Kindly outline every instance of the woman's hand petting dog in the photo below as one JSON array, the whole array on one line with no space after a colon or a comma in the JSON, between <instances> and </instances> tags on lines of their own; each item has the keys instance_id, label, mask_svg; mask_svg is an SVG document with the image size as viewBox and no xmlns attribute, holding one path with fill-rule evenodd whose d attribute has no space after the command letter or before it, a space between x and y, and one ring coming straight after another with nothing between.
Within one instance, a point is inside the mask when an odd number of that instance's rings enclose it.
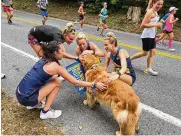
<instances>
[{"instance_id":1,"label":"woman's hand petting dog","mask_svg":"<svg viewBox=\"0 0 181 136\"><path fill-rule=\"evenodd\" d=\"M83 51L82 55L91 54L94 52L91 50L86 50L84 51Z\"/></svg>"},{"instance_id":2,"label":"woman's hand petting dog","mask_svg":"<svg viewBox=\"0 0 181 136\"><path fill-rule=\"evenodd\" d=\"M119 78L119 76L116 72L112 72L110 75L110 76L107 81L109 83Z\"/></svg>"},{"instance_id":3,"label":"woman's hand petting dog","mask_svg":"<svg viewBox=\"0 0 181 136\"><path fill-rule=\"evenodd\" d=\"M101 83L96 83L96 87L97 89L95 90L99 89L97 90L103 91L107 89L107 86L105 84Z\"/></svg>"}]
</instances>

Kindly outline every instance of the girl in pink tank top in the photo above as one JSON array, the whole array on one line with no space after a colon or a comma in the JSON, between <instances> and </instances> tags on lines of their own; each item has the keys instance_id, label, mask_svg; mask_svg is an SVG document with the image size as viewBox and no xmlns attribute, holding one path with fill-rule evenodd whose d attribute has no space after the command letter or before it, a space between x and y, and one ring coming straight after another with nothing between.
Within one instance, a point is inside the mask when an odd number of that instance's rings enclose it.
<instances>
[{"instance_id":1,"label":"girl in pink tank top","mask_svg":"<svg viewBox=\"0 0 181 136\"><path fill-rule=\"evenodd\" d=\"M173 51L176 49L171 48L172 46L173 36L174 38L173 29L173 25L177 20L178 22L178 18L174 19L174 13L175 15L177 10L179 10L175 7L170 7L169 10L170 15L168 17L165 21L166 24L163 30L163 34L160 38L156 39L156 42L158 42L163 39L167 34L169 38L168 45L168 49L169 51Z\"/></svg>"}]
</instances>

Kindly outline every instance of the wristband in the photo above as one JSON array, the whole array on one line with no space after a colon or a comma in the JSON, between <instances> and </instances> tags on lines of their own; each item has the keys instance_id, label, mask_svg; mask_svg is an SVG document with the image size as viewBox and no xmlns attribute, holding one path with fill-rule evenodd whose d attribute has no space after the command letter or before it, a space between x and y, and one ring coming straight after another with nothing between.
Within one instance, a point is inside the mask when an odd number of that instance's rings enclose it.
<instances>
[{"instance_id":1,"label":"wristband","mask_svg":"<svg viewBox=\"0 0 181 136\"><path fill-rule=\"evenodd\" d=\"M120 76L118 77L119 79L122 74L119 72L116 73Z\"/></svg>"},{"instance_id":2,"label":"wristband","mask_svg":"<svg viewBox=\"0 0 181 136\"><path fill-rule=\"evenodd\" d=\"M96 91L96 84L97 83L93 82L91 88L95 94Z\"/></svg>"},{"instance_id":3,"label":"wristband","mask_svg":"<svg viewBox=\"0 0 181 136\"><path fill-rule=\"evenodd\" d=\"M79 57L76 57L75 60L79 62L80 62Z\"/></svg>"}]
</instances>

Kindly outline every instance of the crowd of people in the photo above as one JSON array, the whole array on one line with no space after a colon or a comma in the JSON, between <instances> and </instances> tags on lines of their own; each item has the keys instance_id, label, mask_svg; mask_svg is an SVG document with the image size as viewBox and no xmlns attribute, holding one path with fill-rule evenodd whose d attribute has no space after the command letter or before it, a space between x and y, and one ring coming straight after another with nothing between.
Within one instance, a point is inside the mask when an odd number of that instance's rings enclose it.
<instances>
[{"instance_id":1,"label":"crowd of people","mask_svg":"<svg viewBox=\"0 0 181 136\"><path fill-rule=\"evenodd\" d=\"M152 0L141 24L141 28L144 28L143 32L141 36L142 44L142 51L137 53L131 57L127 51L118 46L118 42L116 37L113 32L109 32L105 35L104 40L104 47L105 51L100 49L96 44L88 40L86 36L83 32L79 32L76 38L75 32L74 23L67 23L65 28L63 31L56 27L50 25L46 25L46 21L48 16L48 0L38 0L36 5L40 8L40 12L43 17L42 26L36 26L30 29L28 36L28 42L37 55L40 59L27 73L20 82L16 90L16 95L18 100L20 104L27 106L28 109L41 108L40 117L41 119L56 118L62 114L61 110L52 110L51 106L60 89L62 82L60 79L60 77L65 80L76 86L88 87L92 87L92 89L97 89L101 91L105 91L106 87L103 83L97 82L98 83L92 82L80 81L76 80L73 76L69 74L59 60L65 59L71 59L77 61L82 60L82 55L91 54L105 59L104 65L106 70L108 68L111 61L114 67L110 76L107 82L111 82L117 79L121 80L131 86L135 83L136 79L136 74L134 68L131 63L131 61L138 58L143 57L148 55L147 60L147 66L144 72L152 75L157 76L158 72L154 71L152 68L153 61L155 56L156 47L156 43L164 39L167 34L169 36L168 47L170 51L173 51L172 44L173 36L173 24L178 21L178 18L174 19L174 15L178 9L174 7L170 7L168 15L167 13L159 22L159 17L157 12L162 8L163 4L163 0ZM104 30L107 29L106 21L108 17L107 7L107 3L104 3L99 15L100 19L100 25L97 30L101 29L100 35L104 36L103 35ZM9 24L13 23L12 22L13 13L12 0L3 0L1 4L2 4L3 8L7 15L7 19ZM80 27L81 31L83 30L84 18L85 13L84 10L84 4L82 1L78 10ZM71 46L74 40L76 40L77 47L75 51L76 56L68 53L65 50L65 46ZM160 37L156 39L157 28L163 27L163 32ZM5 78L5 75L1 73L1 78ZM42 101L45 100L45 103ZM66 45L63 43L67 43Z\"/></svg>"}]
</instances>

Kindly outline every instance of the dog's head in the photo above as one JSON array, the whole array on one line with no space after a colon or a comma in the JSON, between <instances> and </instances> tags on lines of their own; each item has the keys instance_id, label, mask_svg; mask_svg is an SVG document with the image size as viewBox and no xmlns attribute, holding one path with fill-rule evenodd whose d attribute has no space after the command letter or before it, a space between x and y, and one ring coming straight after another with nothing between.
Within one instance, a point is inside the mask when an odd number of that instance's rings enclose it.
<instances>
[{"instance_id":1,"label":"dog's head","mask_svg":"<svg viewBox=\"0 0 181 136\"><path fill-rule=\"evenodd\" d=\"M80 58L80 62L83 66L85 70L86 71L91 68L94 64L99 64L100 62L99 57L93 56L95 55L87 54L85 55L81 55Z\"/></svg>"}]
</instances>

